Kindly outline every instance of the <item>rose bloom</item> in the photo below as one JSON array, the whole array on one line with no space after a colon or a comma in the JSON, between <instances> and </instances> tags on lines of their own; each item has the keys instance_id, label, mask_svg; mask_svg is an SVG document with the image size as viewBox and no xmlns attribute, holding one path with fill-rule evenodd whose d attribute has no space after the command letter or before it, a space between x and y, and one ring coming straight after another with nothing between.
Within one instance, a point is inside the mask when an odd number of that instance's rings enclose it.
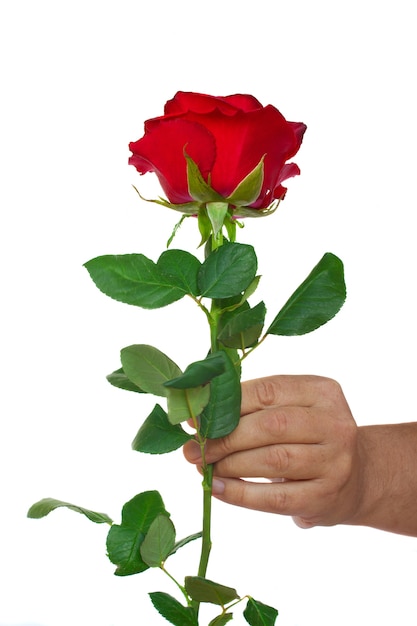
<instances>
[{"instance_id":1,"label":"rose bloom","mask_svg":"<svg viewBox=\"0 0 417 626\"><path fill-rule=\"evenodd\" d=\"M306 126L302 123L287 121L273 105L262 106L256 98L250 95L241 94L219 97L189 92L177 92L173 99L166 103L163 116L145 121L145 133L142 138L129 144L132 155L128 161L141 173L155 172L168 199L173 204L184 204L193 200L188 190L186 161L184 151L194 160L204 178L216 192L225 198L230 196L239 183L257 166L264 155L264 179L260 195L250 206L257 209L267 208L275 199L283 199L287 189L281 185L283 181L301 173L296 163L286 163L298 152Z\"/></svg>"}]
</instances>

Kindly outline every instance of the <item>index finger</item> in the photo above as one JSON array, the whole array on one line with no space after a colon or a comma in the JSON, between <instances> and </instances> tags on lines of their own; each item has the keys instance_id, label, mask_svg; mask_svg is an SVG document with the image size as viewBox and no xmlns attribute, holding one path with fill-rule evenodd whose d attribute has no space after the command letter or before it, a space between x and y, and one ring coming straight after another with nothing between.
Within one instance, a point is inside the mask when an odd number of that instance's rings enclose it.
<instances>
[{"instance_id":1,"label":"index finger","mask_svg":"<svg viewBox=\"0 0 417 626\"><path fill-rule=\"evenodd\" d=\"M340 388L336 382L330 379L318 376L302 375L276 375L247 381L242 384L242 395L241 412L242 416L261 410L265 408L291 406L309 407L316 405L329 406L333 401L335 392L340 392Z\"/></svg>"}]
</instances>

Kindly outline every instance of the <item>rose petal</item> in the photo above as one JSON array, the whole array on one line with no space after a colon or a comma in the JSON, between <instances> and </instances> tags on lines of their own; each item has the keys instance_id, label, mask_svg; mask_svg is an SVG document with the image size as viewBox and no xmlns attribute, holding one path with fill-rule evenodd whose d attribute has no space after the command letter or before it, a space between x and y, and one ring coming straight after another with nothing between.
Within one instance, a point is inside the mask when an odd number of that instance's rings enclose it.
<instances>
[{"instance_id":1,"label":"rose petal","mask_svg":"<svg viewBox=\"0 0 417 626\"><path fill-rule=\"evenodd\" d=\"M206 128L197 122L176 118L171 119L155 118L149 126L143 138L128 145L133 154L128 161L142 174L151 171L155 172L169 201L178 204L192 201L188 188L184 150L197 163L203 176L207 177L213 166L216 153L216 147L214 138Z\"/></svg>"},{"instance_id":2,"label":"rose petal","mask_svg":"<svg viewBox=\"0 0 417 626\"><path fill-rule=\"evenodd\" d=\"M263 108L262 104L254 97L252 95L244 94L236 94L227 96L221 99L233 105L240 110L246 112L254 110Z\"/></svg>"},{"instance_id":3,"label":"rose petal","mask_svg":"<svg viewBox=\"0 0 417 626\"><path fill-rule=\"evenodd\" d=\"M234 115L239 109L231 103L228 103L226 98L218 98L210 95L187 92L176 92L176 94L173 99L168 101L165 106L164 111L166 115L178 115L191 112L207 115L217 109L226 115Z\"/></svg>"}]
</instances>

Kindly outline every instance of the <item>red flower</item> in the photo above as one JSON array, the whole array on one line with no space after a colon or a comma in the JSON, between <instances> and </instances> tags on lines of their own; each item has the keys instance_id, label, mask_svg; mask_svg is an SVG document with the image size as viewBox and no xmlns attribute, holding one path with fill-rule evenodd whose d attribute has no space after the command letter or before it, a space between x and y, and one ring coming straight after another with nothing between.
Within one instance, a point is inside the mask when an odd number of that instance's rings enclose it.
<instances>
[{"instance_id":1,"label":"red flower","mask_svg":"<svg viewBox=\"0 0 417 626\"><path fill-rule=\"evenodd\" d=\"M173 99L166 103L163 116L145 121L145 135L139 140L128 145L133 154L128 161L141 173L155 172L169 201L174 204L184 204L193 200L188 189L185 151L198 166L204 178L216 192L225 198L230 196L239 183L258 165L264 155L264 179L259 197L249 206L260 209L266 208L276 199L283 199L287 189L281 185L283 181L301 172L295 163L286 163L298 152L306 126L302 123L288 122L273 105L262 106L254 96L237 94L224 97L217 97L189 92L178 92Z\"/></svg>"}]
</instances>

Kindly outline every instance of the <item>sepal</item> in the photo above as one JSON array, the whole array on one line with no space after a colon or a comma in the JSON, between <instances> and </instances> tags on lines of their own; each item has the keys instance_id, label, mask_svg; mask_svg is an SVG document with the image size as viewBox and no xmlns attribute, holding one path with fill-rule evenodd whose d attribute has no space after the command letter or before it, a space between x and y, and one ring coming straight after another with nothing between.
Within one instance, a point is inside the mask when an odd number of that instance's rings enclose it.
<instances>
[{"instance_id":1,"label":"sepal","mask_svg":"<svg viewBox=\"0 0 417 626\"><path fill-rule=\"evenodd\" d=\"M265 154L261 159L258 164L237 186L230 196L226 199L228 203L237 207L250 205L258 199L261 192L264 178L264 162Z\"/></svg>"},{"instance_id":2,"label":"sepal","mask_svg":"<svg viewBox=\"0 0 417 626\"><path fill-rule=\"evenodd\" d=\"M198 166L192 158L184 151L184 156L186 160L187 168L187 177L189 194L192 197L194 201L202 203L213 202L223 202L224 198L218 193L205 181L203 176L200 171Z\"/></svg>"}]
</instances>

